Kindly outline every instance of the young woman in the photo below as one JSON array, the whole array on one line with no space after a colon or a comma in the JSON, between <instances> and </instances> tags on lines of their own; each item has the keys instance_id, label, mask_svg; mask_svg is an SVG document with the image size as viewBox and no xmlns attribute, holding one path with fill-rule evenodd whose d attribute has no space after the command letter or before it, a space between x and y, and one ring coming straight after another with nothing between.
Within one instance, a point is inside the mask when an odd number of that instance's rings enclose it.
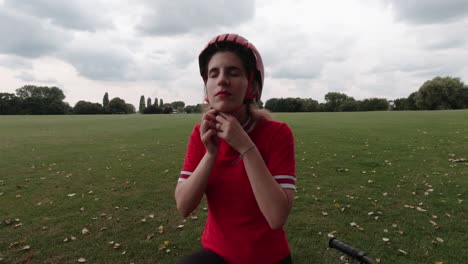
<instances>
[{"instance_id":1,"label":"young woman","mask_svg":"<svg viewBox=\"0 0 468 264\"><path fill-rule=\"evenodd\" d=\"M212 39L199 55L199 67L205 86L206 99L211 109L204 113L201 124L195 126L190 137L184 163L175 192L177 208L183 217L187 217L199 204L204 194L208 204L208 217L202 237L202 249L178 262L179 264L200 263L268 264L279 263L291 263L290 250L283 227L286 222L292 206L296 186L294 140L291 129L284 123L270 120L268 112L258 109L256 104L260 99L263 87L264 69L261 57L254 45L241 36L234 34L223 34Z\"/></svg>"}]
</instances>

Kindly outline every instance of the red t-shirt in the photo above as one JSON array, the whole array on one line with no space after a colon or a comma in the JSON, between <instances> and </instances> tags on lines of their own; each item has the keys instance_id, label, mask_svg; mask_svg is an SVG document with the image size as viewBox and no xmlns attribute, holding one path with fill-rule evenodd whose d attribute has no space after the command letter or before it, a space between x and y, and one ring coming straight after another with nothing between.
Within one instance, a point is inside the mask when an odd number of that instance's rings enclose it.
<instances>
[{"instance_id":1,"label":"red t-shirt","mask_svg":"<svg viewBox=\"0 0 468 264\"><path fill-rule=\"evenodd\" d=\"M220 140L219 150L216 162L211 172L206 191L208 206L208 217L202 237L202 247L213 251L224 258L228 263L257 264L269 264L278 262L287 256L290 251L284 229L272 230L259 208L254 195L242 159L238 163L232 164L238 159L239 155L226 141ZM291 129L284 123L262 119L261 118L248 133L260 152L271 174L282 188L296 189L294 139ZM200 137L200 125L196 125L191 134L184 163L179 180L182 181L188 178L196 168L206 151Z\"/></svg>"}]
</instances>

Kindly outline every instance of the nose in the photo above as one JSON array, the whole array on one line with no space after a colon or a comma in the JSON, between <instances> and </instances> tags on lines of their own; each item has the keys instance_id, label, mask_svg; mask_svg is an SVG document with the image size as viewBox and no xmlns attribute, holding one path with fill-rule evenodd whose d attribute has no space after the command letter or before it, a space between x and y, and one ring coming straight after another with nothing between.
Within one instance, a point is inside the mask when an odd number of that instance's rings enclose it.
<instances>
[{"instance_id":1,"label":"nose","mask_svg":"<svg viewBox=\"0 0 468 264\"><path fill-rule=\"evenodd\" d=\"M227 75L227 72L223 71L222 70L219 74L218 79L218 85L221 86L225 86L229 85L229 79Z\"/></svg>"}]
</instances>

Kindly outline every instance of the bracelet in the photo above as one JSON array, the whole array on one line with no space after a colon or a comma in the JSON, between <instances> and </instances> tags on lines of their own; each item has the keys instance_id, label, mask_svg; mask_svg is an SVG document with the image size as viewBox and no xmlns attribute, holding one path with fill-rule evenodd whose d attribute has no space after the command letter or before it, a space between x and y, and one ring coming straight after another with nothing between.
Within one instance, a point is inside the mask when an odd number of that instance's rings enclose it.
<instances>
[{"instance_id":1,"label":"bracelet","mask_svg":"<svg viewBox=\"0 0 468 264\"><path fill-rule=\"evenodd\" d=\"M253 146L252 146L244 152L240 154L238 158L234 161L232 165L234 165L238 163L242 158L243 160L243 156L250 151L256 147L255 143Z\"/></svg>"}]
</instances>

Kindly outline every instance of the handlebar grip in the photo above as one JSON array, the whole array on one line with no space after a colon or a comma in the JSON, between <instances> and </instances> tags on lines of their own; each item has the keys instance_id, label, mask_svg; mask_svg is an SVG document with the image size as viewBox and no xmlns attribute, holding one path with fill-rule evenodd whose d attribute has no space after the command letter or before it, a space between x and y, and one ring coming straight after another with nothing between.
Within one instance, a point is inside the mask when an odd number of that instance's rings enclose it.
<instances>
[{"instance_id":1,"label":"handlebar grip","mask_svg":"<svg viewBox=\"0 0 468 264\"><path fill-rule=\"evenodd\" d=\"M365 252L354 248L340 241L335 238L333 238L329 240L329 246L330 248L334 248L355 259L361 262L368 264L374 264L373 260L367 256Z\"/></svg>"}]
</instances>

